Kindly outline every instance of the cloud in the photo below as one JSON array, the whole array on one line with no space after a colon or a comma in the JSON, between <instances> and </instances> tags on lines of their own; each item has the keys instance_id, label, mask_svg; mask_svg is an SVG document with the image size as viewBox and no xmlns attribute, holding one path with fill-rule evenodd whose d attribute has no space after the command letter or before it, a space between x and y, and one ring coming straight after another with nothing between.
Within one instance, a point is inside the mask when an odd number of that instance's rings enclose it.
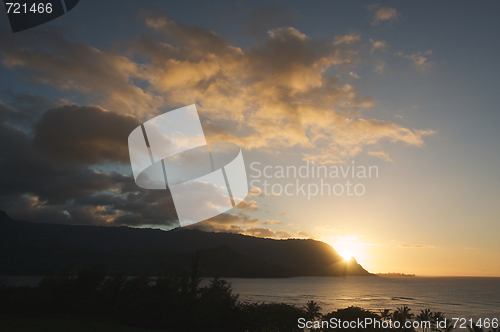
<instances>
[{"instance_id":1,"label":"cloud","mask_svg":"<svg viewBox=\"0 0 500 332\"><path fill-rule=\"evenodd\" d=\"M285 27L283 28L278 28L271 30L268 31L269 36L271 39L278 40L285 42L296 39L304 41L307 40L307 36L303 34L296 29L292 27Z\"/></svg>"},{"instance_id":2,"label":"cloud","mask_svg":"<svg viewBox=\"0 0 500 332\"><path fill-rule=\"evenodd\" d=\"M414 67L421 72L424 72L431 68L434 64L433 62L429 61L427 56L433 54L432 50L427 50L429 51L423 52L425 53L419 52L412 54L406 54L401 51L394 54L396 55L411 60Z\"/></svg>"},{"instance_id":3,"label":"cloud","mask_svg":"<svg viewBox=\"0 0 500 332\"><path fill-rule=\"evenodd\" d=\"M413 245L401 244L403 245L399 245L399 247L404 248L408 248L425 249L432 249L437 247L430 245Z\"/></svg>"},{"instance_id":4,"label":"cloud","mask_svg":"<svg viewBox=\"0 0 500 332\"><path fill-rule=\"evenodd\" d=\"M113 175L97 172L88 168L80 167L70 168L62 167L55 162L43 155L38 154L32 147L30 137L15 127L5 122L0 124L0 157L2 161L0 165L0 195L31 194L35 193L44 200L59 202L64 200L69 196L77 196L90 192L110 189L115 180L121 181L120 177L113 179Z\"/></svg>"},{"instance_id":5,"label":"cloud","mask_svg":"<svg viewBox=\"0 0 500 332\"><path fill-rule=\"evenodd\" d=\"M318 237L310 234L306 232L302 231L298 231L296 235L300 237L316 239L318 239Z\"/></svg>"},{"instance_id":6,"label":"cloud","mask_svg":"<svg viewBox=\"0 0 500 332\"><path fill-rule=\"evenodd\" d=\"M351 71L350 73L349 71L349 75L352 77L358 79L356 78L360 78L360 76L355 73Z\"/></svg>"},{"instance_id":7,"label":"cloud","mask_svg":"<svg viewBox=\"0 0 500 332\"><path fill-rule=\"evenodd\" d=\"M0 103L0 119L10 119L14 113L15 122L30 130L24 131L6 121L0 121L0 209L6 210L15 219L56 223L104 225L160 225L173 227L179 224L171 196L169 191L150 191L138 189L131 177L112 170L100 171L88 163L109 160L109 156L115 156L115 160L123 160L125 152L112 151L108 154L101 150L101 145L114 147L118 150L125 149L116 137L121 137L120 129L111 126L127 124L130 119L125 115L111 114L99 108L80 107L76 105L64 106L47 111L33 129L30 118L23 122L24 116L16 117L23 112ZM90 116L80 120L77 112L87 112ZM64 126L75 132L61 135ZM101 121L112 127L101 128ZM86 136L88 132L94 133L90 137Z\"/></svg>"},{"instance_id":8,"label":"cloud","mask_svg":"<svg viewBox=\"0 0 500 332\"><path fill-rule=\"evenodd\" d=\"M353 157L363 150L359 145L372 145L380 141L387 140L391 142L402 142L408 145L421 146L424 144L423 137L429 135L436 133L432 130L418 130L412 131L395 124L391 122L373 119L360 119L356 121L348 120L344 122L342 127L338 128L339 132L339 136L343 138L344 150L336 144L330 144L323 155L309 154L305 154L305 158L316 161L320 163L325 163L330 162L336 155L338 161L342 161Z\"/></svg>"},{"instance_id":9,"label":"cloud","mask_svg":"<svg viewBox=\"0 0 500 332\"><path fill-rule=\"evenodd\" d=\"M268 228L256 227L261 223L261 219L252 219L247 215L243 213L233 214L227 212L209 219L186 227L193 229L196 229L209 232L225 232L241 234L259 237L272 238L285 238L292 237L291 233L283 230L274 231Z\"/></svg>"},{"instance_id":10,"label":"cloud","mask_svg":"<svg viewBox=\"0 0 500 332\"><path fill-rule=\"evenodd\" d=\"M246 214L241 212L237 213L230 213L226 212L196 224L186 226L193 229L198 229L203 231L212 232L221 232L242 233L245 228L252 225L259 225L261 222L261 220L257 218L251 218Z\"/></svg>"},{"instance_id":11,"label":"cloud","mask_svg":"<svg viewBox=\"0 0 500 332\"><path fill-rule=\"evenodd\" d=\"M384 21L394 21L398 20L401 15L396 9L389 7L381 7L381 6L377 4L373 4L368 6L368 9L374 13L374 14L371 25L377 25Z\"/></svg>"},{"instance_id":12,"label":"cloud","mask_svg":"<svg viewBox=\"0 0 500 332\"><path fill-rule=\"evenodd\" d=\"M14 219L65 224L80 224L106 226L135 226L148 225L165 226L169 228L179 227L175 210L170 195L164 193L149 191L150 192L130 193L125 194L121 197L110 192L103 192L94 194L80 195L77 200L52 203L42 200L37 196L33 195L9 196L0 196L0 204Z\"/></svg>"},{"instance_id":13,"label":"cloud","mask_svg":"<svg viewBox=\"0 0 500 332\"><path fill-rule=\"evenodd\" d=\"M274 220L268 220L262 223L260 219L251 219L246 213L224 213L209 219L187 227L192 229L196 229L209 232L227 232L266 238L294 238L293 234L289 231L281 230L274 231L269 228L260 227L257 225L282 225L281 222Z\"/></svg>"},{"instance_id":14,"label":"cloud","mask_svg":"<svg viewBox=\"0 0 500 332\"><path fill-rule=\"evenodd\" d=\"M280 225L284 224L280 221L276 220L268 220L264 222L263 225L269 225L267 224L271 225L272 224L276 225Z\"/></svg>"},{"instance_id":15,"label":"cloud","mask_svg":"<svg viewBox=\"0 0 500 332\"><path fill-rule=\"evenodd\" d=\"M4 103L5 102L0 101L0 121L4 121L9 123L26 132L32 131L32 125L39 121L39 120L46 110L62 106L68 103L64 100L49 100L43 97L27 94L15 94L8 90L2 92L8 101Z\"/></svg>"},{"instance_id":16,"label":"cloud","mask_svg":"<svg viewBox=\"0 0 500 332\"><path fill-rule=\"evenodd\" d=\"M248 149L272 150L293 148L307 158L326 163L342 162L364 151L367 145L384 140L422 146L422 131L407 129L390 122L378 121L375 126L367 125L376 121L362 117L360 110L371 108L375 101L369 96L360 94L358 87L341 82L338 73L349 72L361 61L359 44L362 40L360 34L355 32L326 40L312 38L292 27L269 29L267 37L246 48L234 46L222 36L195 26L184 26L166 17L150 13L144 19L146 28L140 36L104 51L91 46L67 40L61 31L29 30L23 39L17 39L6 33L0 35L0 55L3 65L35 81L49 84L59 89L77 91L91 103L120 114L134 114L141 120L154 116L166 109L196 103L202 118L204 129L209 141L230 141ZM353 111L360 116L356 118L348 117Z\"/></svg>"},{"instance_id":17,"label":"cloud","mask_svg":"<svg viewBox=\"0 0 500 332\"><path fill-rule=\"evenodd\" d=\"M337 36L334 39L334 45L345 44L352 44L360 40L361 36L359 33L354 32L352 33L347 35Z\"/></svg>"},{"instance_id":18,"label":"cloud","mask_svg":"<svg viewBox=\"0 0 500 332\"><path fill-rule=\"evenodd\" d=\"M249 196L254 197L252 198L257 198L265 196L264 191L260 190L261 189L255 188L254 187L250 189Z\"/></svg>"},{"instance_id":19,"label":"cloud","mask_svg":"<svg viewBox=\"0 0 500 332\"><path fill-rule=\"evenodd\" d=\"M389 155L389 154L383 151L372 151L368 152L369 155L374 156L388 162L393 162L392 158Z\"/></svg>"},{"instance_id":20,"label":"cloud","mask_svg":"<svg viewBox=\"0 0 500 332\"><path fill-rule=\"evenodd\" d=\"M235 207L242 210L256 211L259 210L259 206L257 202L253 200L248 201L246 200L242 201Z\"/></svg>"},{"instance_id":21,"label":"cloud","mask_svg":"<svg viewBox=\"0 0 500 332\"><path fill-rule=\"evenodd\" d=\"M250 36L258 37L262 37L274 26L291 26L298 18L298 13L294 10L279 6L266 5L264 6L253 6L246 4L245 6L246 10L244 15L239 13L235 15L234 19L237 20L245 26L244 33Z\"/></svg>"},{"instance_id":22,"label":"cloud","mask_svg":"<svg viewBox=\"0 0 500 332\"><path fill-rule=\"evenodd\" d=\"M59 108L52 109L44 113L40 121L36 124L33 145L53 159L65 164L94 164L106 161L113 161L125 163L130 163L127 143L130 132L141 124L134 117L110 112L98 107L83 107L76 105L67 105Z\"/></svg>"},{"instance_id":23,"label":"cloud","mask_svg":"<svg viewBox=\"0 0 500 332\"><path fill-rule=\"evenodd\" d=\"M171 227L178 225L170 191L140 190L129 175L126 139L129 132L145 120L170 109L196 102L208 141L224 141L237 143L244 148L277 153L288 148L308 159L324 163L343 162L383 142L424 146L424 136L434 134L432 130L410 129L391 122L365 117L362 112L375 104L375 99L361 93L357 87L340 80L365 60L361 56L365 41L356 32L327 39L313 38L292 27L274 28L252 45L241 49L222 36L197 26L185 26L163 16L148 14L144 19L144 27L138 36L104 50L65 38L63 30L43 27L23 32L23 39L0 30L0 61L3 66L37 83L49 85L68 94L90 106L71 105L65 100L52 101L32 95L9 95L0 102L0 207L17 219L69 223L111 225L161 225ZM288 238L290 233L260 228L261 221L246 214L259 209L255 200L239 204L235 214L225 214L199 224L199 229ZM421 66L422 61L411 59Z\"/></svg>"},{"instance_id":24,"label":"cloud","mask_svg":"<svg viewBox=\"0 0 500 332\"><path fill-rule=\"evenodd\" d=\"M247 215L241 214L235 214L225 213L220 215L193 225L187 226L187 228L200 230L208 232L220 232L233 233L266 238L277 238L281 239L292 238L312 238L316 239L319 238L302 231L297 232L295 236L290 232L285 230L273 230L269 228L262 227L258 227L259 224L266 225L270 224L277 225L282 225L280 221L271 220L261 223L260 219L250 219Z\"/></svg>"},{"instance_id":25,"label":"cloud","mask_svg":"<svg viewBox=\"0 0 500 332\"><path fill-rule=\"evenodd\" d=\"M380 59L376 59L374 62L374 68L373 72L380 75L384 75L386 69L385 67L385 63L384 61Z\"/></svg>"},{"instance_id":26,"label":"cloud","mask_svg":"<svg viewBox=\"0 0 500 332\"><path fill-rule=\"evenodd\" d=\"M385 50L387 43L384 41L379 41L381 40L375 41L377 40L370 39L370 41L372 44L372 46L370 52L372 53L377 50Z\"/></svg>"},{"instance_id":27,"label":"cloud","mask_svg":"<svg viewBox=\"0 0 500 332\"><path fill-rule=\"evenodd\" d=\"M79 91L94 103L101 103L104 107L118 112L138 114L154 111L154 107L161 104L161 97L153 96L131 82L133 78L140 79L140 65L113 50L105 52L85 44L66 40L63 36L62 31L41 29L29 30L21 39L10 33L0 31L0 46L1 63L6 67L17 71L36 82L49 84L59 89Z\"/></svg>"},{"instance_id":28,"label":"cloud","mask_svg":"<svg viewBox=\"0 0 500 332\"><path fill-rule=\"evenodd\" d=\"M282 230L278 231L273 231L267 228L260 228L254 227L246 230L243 234L257 237L270 238L291 238L293 237L291 233L287 231Z\"/></svg>"}]
</instances>

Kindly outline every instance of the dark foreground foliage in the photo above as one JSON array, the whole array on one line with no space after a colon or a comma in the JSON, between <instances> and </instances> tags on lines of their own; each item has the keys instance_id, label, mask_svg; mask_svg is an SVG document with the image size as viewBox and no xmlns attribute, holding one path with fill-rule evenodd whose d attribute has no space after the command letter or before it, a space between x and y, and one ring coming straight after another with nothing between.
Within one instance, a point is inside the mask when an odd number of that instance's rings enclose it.
<instances>
[{"instance_id":1,"label":"dark foreground foliage","mask_svg":"<svg viewBox=\"0 0 500 332\"><path fill-rule=\"evenodd\" d=\"M178 331L297 331L297 319L304 316L303 310L287 304L259 304L239 303L237 295L233 294L230 284L223 280L214 277L207 286L200 287L201 279L195 261L191 270L180 275L173 275L156 278L142 277L128 278L121 275L107 277L103 266L95 266L89 269L82 270L75 276L70 273L69 269L54 277L44 277L38 287L8 287L0 284L0 312L4 315L11 315L23 319L32 319L63 315L67 317L79 317L93 319L102 319L135 327Z\"/></svg>"},{"instance_id":2,"label":"dark foreground foliage","mask_svg":"<svg viewBox=\"0 0 500 332\"><path fill-rule=\"evenodd\" d=\"M144 331L151 329L166 331L229 331L234 332L253 331L257 332L302 331L356 331L381 332L385 331L406 332L414 332L414 328L384 328L367 326L362 329L352 328L337 328L326 323L333 321L350 321L370 319L378 322L399 321L403 327L405 322L431 321L432 325L424 329L418 329L424 332L448 332L453 328L448 324L442 327L435 323L444 319L442 312L432 313L428 309L415 316L406 305L392 312L388 309L376 313L356 307L341 309L322 315L320 306L312 300L301 308L285 303L243 303L238 301L238 296L232 293L231 285L225 281L217 278L212 279L207 286L200 287L201 280L195 258L190 272L156 278L142 277L129 278L119 275L109 277L102 266L95 266L72 275L69 270L63 271L59 276L43 278L38 287L9 287L0 282L0 318L10 324L12 328L0 323L2 327L12 331L32 331L28 326L42 325L33 331L62 331L74 322L85 323L89 328L79 327L71 328L72 331L88 330L99 331ZM478 327L472 326L470 332L483 332ZM13 328L24 324L29 324L24 328ZM304 326L304 322L309 322L308 327Z\"/></svg>"}]
</instances>

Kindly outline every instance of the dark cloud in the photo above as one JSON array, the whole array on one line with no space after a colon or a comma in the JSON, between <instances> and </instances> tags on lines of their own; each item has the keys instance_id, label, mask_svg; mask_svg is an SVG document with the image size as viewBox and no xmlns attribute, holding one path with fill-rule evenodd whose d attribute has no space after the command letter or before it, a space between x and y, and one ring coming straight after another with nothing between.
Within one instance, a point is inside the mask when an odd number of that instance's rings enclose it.
<instances>
[{"instance_id":1,"label":"dark cloud","mask_svg":"<svg viewBox=\"0 0 500 332\"><path fill-rule=\"evenodd\" d=\"M127 181L127 177L114 173L110 174L99 172L89 168L78 165L74 167L64 167L46 156L38 153L32 146L30 138L27 134L8 123L4 122L0 124L0 195L9 195L32 194L49 203L59 203L68 199L95 192L110 189L117 184Z\"/></svg>"},{"instance_id":2,"label":"dark cloud","mask_svg":"<svg viewBox=\"0 0 500 332\"><path fill-rule=\"evenodd\" d=\"M245 234L245 229L241 226L256 225L261 224L261 220L256 218L252 220L246 213L223 213L212 218L206 220L199 223L188 226L190 228L197 229L209 232L225 232L238 233Z\"/></svg>"},{"instance_id":3,"label":"dark cloud","mask_svg":"<svg viewBox=\"0 0 500 332\"><path fill-rule=\"evenodd\" d=\"M29 94L16 94L9 90L6 90L0 93L2 95L8 100L5 103L0 100L0 121L8 122L26 131L31 130L31 126L38 121L46 110L62 106L66 103L64 100L49 100L43 97Z\"/></svg>"},{"instance_id":4,"label":"dark cloud","mask_svg":"<svg viewBox=\"0 0 500 332\"><path fill-rule=\"evenodd\" d=\"M0 122L0 209L5 210L15 219L57 223L103 225L178 225L176 213L169 191L142 190L136 186L132 177L112 170L117 166L116 162L123 162L128 159L127 140L128 133L139 124L133 117L107 112L97 107L65 106L48 110L32 128L30 120L11 116L22 112L12 107L0 102L0 114L4 115ZM98 171L92 163L115 162L106 166L110 171ZM10 120L32 129L25 132L6 120Z\"/></svg>"},{"instance_id":5,"label":"dark cloud","mask_svg":"<svg viewBox=\"0 0 500 332\"><path fill-rule=\"evenodd\" d=\"M260 219L252 219L243 212L235 214L229 213L224 213L196 224L188 226L188 228L196 229L209 232L224 232L248 235L257 237L274 238L290 238L294 237L293 234L287 231L281 230L276 231L269 228L257 227L261 224L265 225L268 224L278 224L273 222L269 223L269 221L262 223Z\"/></svg>"},{"instance_id":6,"label":"dark cloud","mask_svg":"<svg viewBox=\"0 0 500 332\"><path fill-rule=\"evenodd\" d=\"M64 164L94 164L105 161L129 162L127 139L131 131L141 124L133 116L122 115L106 111L98 107L83 107L76 105L69 105L47 111L35 127L34 146L52 158Z\"/></svg>"}]
</instances>

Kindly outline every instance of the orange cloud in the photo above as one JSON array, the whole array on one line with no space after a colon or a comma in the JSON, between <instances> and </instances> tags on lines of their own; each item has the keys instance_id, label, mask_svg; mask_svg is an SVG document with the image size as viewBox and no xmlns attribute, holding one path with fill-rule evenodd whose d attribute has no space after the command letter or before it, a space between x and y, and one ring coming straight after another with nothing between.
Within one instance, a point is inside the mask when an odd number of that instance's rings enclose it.
<instances>
[{"instance_id":1,"label":"orange cloud","mask_svg":"<svg viewBox=\"0 0 500 332\"><path fill-rule=\"evenodd\" d=\"M276 225L280 225L284 224L280 221L276 220L267 220L267 221L262 224L265 225L272 224Z\"/></svg>"},{"instance_id":2,"label":"orange cloud","mask_svg":"<svg viewBox=\"0 0 500 332\"><path fill-rule=\"evenodd\" d=\"M389 155L389 154L383 151L369 151L368 154L376 157L388 162L393 162L392 158Z\"/></svg>"},{"instance_id":3,"label":"orange cloud","mask_svg":"<svg viewBox=\"0 0 500 332\"><path fill-rule=\"evenodd\" d=\"M261 224L260 219L251 219L247 216L243 214L230 214L226 213L220 215L196 224L188 226L186 227L193 229L197 229L209 232L226 232L268 238L293 238L292 233L282 230L275 231L268 228L259 227L256 225ZM282 224L281 222L273 220L268 220L262 224Z\"/></svg>"},{"instance_id":4,"label":"orange cloud","mask_svg":"<svg viewBox=\"0 0 500 332\"><path fill-rule=\"evenodd\" d=\"M433 54L432 50L427 50L429 51L423 52L425 53L419 52L412 54L406 54L401 51L394 54L396 55L411 60L413 65L415 69L419 70L420 72L424 72L432 67L434 63L430 61L428 61L428 55L432 55Z\"/></svg>"},{"instance_id":5,"label":"orange cloud","mask_svg":"<svg viewBox=\"0 0 500 332\"><path fill-rule=\"evenodd\" d=\"M317 239L320 237L315 236L303 231L298 231L296 235L300 237L315 239Z\"/></svg>"},{"instance_id":6,"label":"orange cloud","mask_svg":"<svg viewBox=\"0 0 500 332\"><path fill-rule=\"evenodd\" d=\"M360 36L361 37L359 33L351 33L351 34L340 36L336 36L334 39L334 44L336 45L344 43L347 44L351 44L356 42L360 40Z\"/></svg>"},{"instance_id":7,"label":"orange cloud","mask_svg":"<svg viewBox=\"0 0 500 332\"><path fill-rule=\"evenodd\" d=\"M116 48L102 51L88 45L69 41L57 33L45 38L28 31L22 42L8 36L0 41L1 62L10 68L24 72L34 80L52 85L58 88L78 90L93 103L101 104L104 108L117 113L135 114L141 121L169 108L196 103L202 119L208 141L223 141L234 142L247 149L270 151L293 148L305 158L323 163L342 162L366 150L368 146L385 141L405 143L409 145L423 146L423 136L433 134L432 130L413 130L390 122L363 117L361 111L372 107L375 102L372 97L360 93L356 86L342 83L338 74L344 71L346 75L360 62L361 36L357 33L334 37L330 40L316 40L291 27L269 30L267 38L245 49L235 46L222 36L198 27L183 26L165 17L152 14L144 20L148 30L139 37L121 44L121 52ZM382 14L388 10L381 7L376 10L381 19L390 20L394 15ZM52 40L52 45L44 45L42 40ZM420 67L426 63L416 59Z\"/></svg>"},{"instance_id":8,"label":"orange cloud","mask_svg":"<svg viewBox=\"0 0 500 332\"><path fill-rule=\"evenodd\" d=\"M372 53L377 50L384 50L388 44L384 41L370 39L370 41L372 44L372 46L370 52Z\"/></svg>"},{"instance_id":9,"label":"orange cloud","mask_svg":"<svg viewBox=\"0 0 500 332\"><path fill-rule=\"evenodd\" d=\"M248 201L244 200L245 201L242 201L235 207L242 210L256 211L259 210L259 207L257 202L253 200Z\"/></svg>"},{"instance_id":10,"label":"orange cloud","mask_svg":"<svg viewBox=\"0 0 500 332\"><path fill-rule=\"evenodd\" d=\"M373 4L368 6L368 9L373 12L374 12L373 20L372 21L372 25L377 25L384 21L393 21L398 20L401 15L396 9L389 7L379 7L381 6L377 4Z\"/></svg>"}]
</instances>

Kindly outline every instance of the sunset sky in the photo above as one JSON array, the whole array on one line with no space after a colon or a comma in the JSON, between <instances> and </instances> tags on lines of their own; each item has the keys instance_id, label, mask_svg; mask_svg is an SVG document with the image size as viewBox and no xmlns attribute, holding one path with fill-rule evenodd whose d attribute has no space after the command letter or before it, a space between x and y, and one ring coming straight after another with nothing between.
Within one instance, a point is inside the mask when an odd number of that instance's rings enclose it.
<instances>
[{"instance_id":1,"label":"sunset sky","mask_svg":"<svg viewBox=\"0 0 500 332\"><path fill-rule=\"evenodd\" d=\"M278 166L323 165L327 167L378 167L378 178L323 178L330 185L350 183L364 185L364 195L319 195L285 194L249 195L243 203L224 214L190 227L211 231L227 231L270 238L313 238L329 243L343 256L352 256L370 272L393 272L440 276L500 276L500 42L500 2L251 1L147 1L102 1L82 0L71 12L47 24L13 34L2 6L0 12L0 205L13 219L55 223L170 228L178 226L171 197L163 191L139 189L133 181L127 145L128 134L145 120L179 107L196 104L208 142L234 142L242 148L249 180L266 180L272 184L320 184L321 178L267 178L252 169L271 166L273 176Z\"/></svg>"}]
</instances>

